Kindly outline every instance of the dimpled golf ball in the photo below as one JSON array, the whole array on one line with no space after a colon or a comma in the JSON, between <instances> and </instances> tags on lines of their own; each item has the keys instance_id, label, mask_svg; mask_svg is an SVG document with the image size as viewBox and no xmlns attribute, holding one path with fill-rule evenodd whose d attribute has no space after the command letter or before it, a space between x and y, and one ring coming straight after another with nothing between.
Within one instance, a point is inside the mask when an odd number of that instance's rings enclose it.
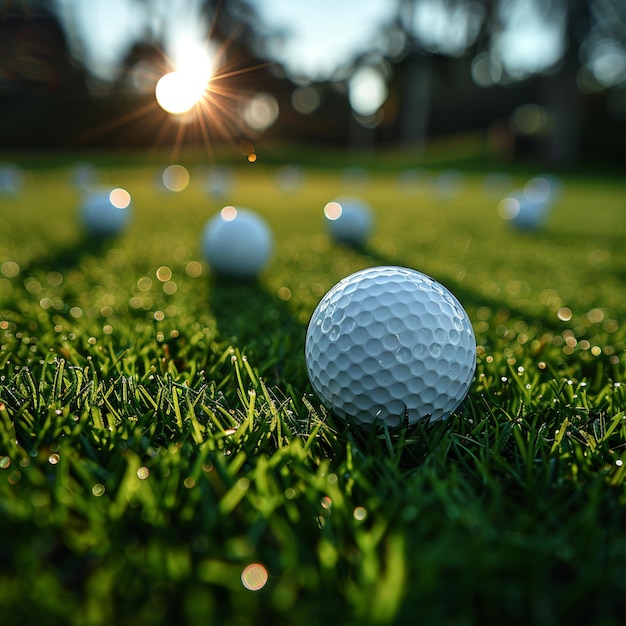
<instances>
[{"instance_id":1,"label":"dimpled golf ball","mask_svg":"<svg viewBox=\"0 0 626 626\"><path fill-rule=\"evenodd\" d=\"M80 208L80 218L85 231L92 236L99 237L111 237L121 234L127 226L130 219L131 195L124 189L117 188L113 189L99 189L86 193Z\"/></svg>"},{"instance_id":2,"label":"dimpled golf ball","mask_svg":"<svg viewBox=\"0 0 626 626\"><path fill-rule=\"evenodd\" d=\"M392 427L425 419L433 421L444 419L459 407L467 394L474 374L476 359L476 341L468 315L454 295L445 287L425 274L404 267L382 266L359 271L343 279L327 292L314 311L307 329L305 343L305 360L310 383L323 404L336 415L350 423L368 427L377 422L385 422Z\"/></svg>"},{"instance_id":3,"label":"dimpled golf ball","mask_svg":"<svg viewBox=\"0 0 626 626\"><path fill-rule=\"evenodd\" d=\"M373 225L373 218L371 208L364 202L356 198L348 197L342 197L327 203L324 208L324 215L329 233L336 243L341 243L357 247L364 246L371 233Z\"/></svg>"},{"instance_id":4,"label":"dimpled golf ball","mask_svg":"<svg viewBox=\"0 0 626 626\"><path fill-rule=\"evenodd\" d=\"M202 237L202 250L205 258L210 267L216 274L228 277L243 279L253 278L261 271L268 261L273 247L273 239L270 229L265 220L251 210L227 206L207 222Z\"/></svg>"}]
</instances>

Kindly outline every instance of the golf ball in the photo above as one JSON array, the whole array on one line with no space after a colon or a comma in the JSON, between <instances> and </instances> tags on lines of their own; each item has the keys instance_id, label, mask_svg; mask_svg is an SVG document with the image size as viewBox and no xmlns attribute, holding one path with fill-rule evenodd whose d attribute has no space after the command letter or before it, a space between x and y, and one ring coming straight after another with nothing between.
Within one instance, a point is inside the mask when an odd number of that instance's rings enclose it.
<instances>
[{"instance_id":1,"label":"golf ball","mask_svg":"<svg viewBox=\"0 0 626 626\"><path fill-rule=\"evenodd\" d=\"M110 237L120 234L126 228L130 218L131 196L125 189L117 188L113 189L101 189L86 193L80 208L80 218L84 228L90 235L98 237Z\"/></svg>"},{"instance_id":2,"label":"golf ball","mask_svg":"<svg viewBox=\"0 0 626 626\"><path fill-rule=\"evenodd\" d=\"M22 171L16 166L9 164L0 164L0 195L19 195L22 189L24 181L24 177Z\"/></svg>"},{"instance_id":3,"label":"golf ball","mask_svg":"<svg viewBox=\"0 0 626 626\"><path fill-rule=\"evenodd\" d=\"M466 396L473 378L476 361L476 345L474 333L467 313L449 290L429 276L411 269L393 266L379 266L359 271L343 279L327 292L314 311L307 329L305 343L305 358L307 371L312 387L324 405L339 417L363 426L370 426L378 419L393 427L423 419L441 420L457 409Z\"/></svg>"},{"instance_id":4,"label":"golf ball","mask_svg":"<svg viewBox=\"0 0 626 626\"><path fill-rule=\"evenodd\" d=\"M371 208L364 202L356 198L343 197L325 204L324 214L329 233L335 242L351 245L357 247L364 245L371 233L373 225L373 218Z\"/></svg>"},{"instance_id":5,"label":"golf ball","mask_svg":"<svg viewBox=\"0 0 626 626\"><path fill-rule=\"evenodd\" d=\"M513 227L519 230L531 231L540 229L544 224L548 216L550 206L547 199L528 197L528 195L522 192L516 192L502 199L497 208L498 214Z\"/></svg>"},{"instance_id":6,"label":"golf ball","mask_svg":"<svg viewBox=\"0 0 626 626\"><path fill-rule=\"evenodd\" d=\"M228 206L223 208L221 212L207 222L202 237L202 250L205 258L212 270L217 274L242 279L254 277L261 271L269 259L273 246L273 240L271 232L264 219L251 210Z\"/></svg>"}]
</instances>

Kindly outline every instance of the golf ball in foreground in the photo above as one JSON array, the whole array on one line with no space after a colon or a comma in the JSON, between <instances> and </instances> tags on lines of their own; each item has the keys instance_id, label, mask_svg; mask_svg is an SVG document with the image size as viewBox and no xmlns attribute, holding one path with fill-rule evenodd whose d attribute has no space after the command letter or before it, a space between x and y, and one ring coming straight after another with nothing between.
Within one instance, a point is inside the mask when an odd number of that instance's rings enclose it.
<instances>
[{"instance_id":1,"label":"golf ball in foreground","mask_svg":"<svg viewBox=\"0 0 626 626\"><path fill-rule=\"evenodd\" d=\"M359 271L341 280L323 297L313 313L306 333L305 356L307 370L311 385L325 406L346 421L370 427L378 419L393 427L427 418L432 421L444 419L457 409L467 394L474 374L476 359L476 341L468 315L454 295L446 288L425 274L404 267L382 266Z\"/></svg>"},{"instance_id":2,"label":"golf ball in foreground","mask_svg":"<svg viewBox=\"0 0 626 626\"><path fill-rule=\"evenodd\" d=\"M269 259L273 246L272 234L264 219L249 209L237 209L231 206L227 206L222 209L220 213L207 222L202 237L202 250L205 258L212 270L219 275L242 279L255 277L263 268Z\"/></svg>"},{"instance_id":3,"label":"golf ball in foreground","mask_svg":"<svg viewBox=\"0 0 626 626\"><path fill-rule=\"evenodd\" d=\"M372 230L373 222L372 212L369 206L360 200L347 197L337 199L326 204L324 208L324 214L330 236L338 243L342 243L354 246L364 246Z\"/></svg>"},{"instance_id":4,"label":"golf ball in foreground","mask_svg":"<svg viewBox=\"0 0 626 626\"><path fill-rule=\"evenodd\" d=\"M84 198L80 210L80 218L84 228L90 235L98 237L109 237L117 235L124 231L130 219L131 196L126 190L119 188L113 189L104 189L88 192Z\"/></svg>"}]
</instances>

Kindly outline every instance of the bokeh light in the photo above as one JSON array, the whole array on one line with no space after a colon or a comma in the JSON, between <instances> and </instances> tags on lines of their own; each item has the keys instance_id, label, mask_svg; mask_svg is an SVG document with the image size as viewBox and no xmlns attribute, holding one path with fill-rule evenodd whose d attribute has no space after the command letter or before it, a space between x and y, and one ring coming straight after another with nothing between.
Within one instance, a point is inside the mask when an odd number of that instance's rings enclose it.
<instances>
[{"instance_id":1,"label":"bokeh light","mask_svg":"<svg viewBox=\"0 0 626 626\"><path fill-rule=\"evenodd\" d=\"M279 105L277 99L272 95L268 93L259 93L244 105L243 118L249 128L259 132L264 131L275 123L279 114Z\"/></svg>"},{"instance_id":2,"label":"bokeh light","mask_svg":"<svg viewBox=\"0 0 626 626\"><path fill-rule=\"evenodd\" d=\"M224 221L230 222L235 220L237 216L237 209L232 206L225 206L221 211L221 216Z\"/></svg>"},{"instance_id":3,"label":"bokeh light","mask_svg":"<svg viewBox=\"0 0 626 626\"><path fill-rule=\"evenodd\" d=\"M519 200L513 197L508 197L503 199L498 203L497 210L498 215L503 219L507 220L511 220L515 218L519 214L521 206Z\"/></svg>"},{"instance_id":4,"label":"bokeh light","mask_svg":"<svg viewBox=\"0 0 626 626\"><path fill-rule=\"evenodd\" d=\"M340 203L335 201L331 201L325 205L324 210L324 214L327 219L332 220L336 220L340 218L342 213L342 207Z\"/></svg>"},{"instance_id":5,"label":"bokeh light","mask_svg":"<svg viewBox=\"0 0 626 626\"><path fill-rule=\"evenodd\" d=\"M165 168L162 175L163 185L169 190L175 192L183 191L189 185L190 177L188 170L183 165L174 164Z\"/></svg>"},{"instance_id":6,"label":"bokeh light","mask_svg":"<svg viewBox=\"0 0 626 626\"><path fill-rule=\"evenodd\" d=\"M266 585L269 575L266 568L262 564L254 563L247 566L243 571L241 575L241 580L245 588L251 591L258 591Z\"/></svg>"},{"instance_id":7,"label":"bokeh light","mask_svg":"<svg viewBox=\"0 0 626 626\"><path fill-rule=\"evenodd\" d=\"M119 209L126 209L130 205L131 201L131 197L129 192L124 189L120 188L116 188L111 191L109 197L110 201L113 206Z\"/></svg>"},{"instance_id":8,"label":"bokeh light","mask_svg":"<svg viewBox=\"0 0 626 626\"><path fill-rule=\"evenodd\" d=\"M296 87L291 95L291 102L293 107L298 113L305 114L310 114L316 111L319 107L321 103L321 99L319 91L313 86L307 86Z\"/></svg>"},{"instance_id":9,"label":"bokeh light","mask_svg":"<svg viewBox=\"0 0 626 626\"><path fill-rule=\"evenodd\" d=\"M349 84L349 99L351 107L357 114L365 117L374 115L386 100L388 95L388 91L385 79L381 72L377 68L365 66L357 70L350 79Z\"/></svg>"}]
</instances>

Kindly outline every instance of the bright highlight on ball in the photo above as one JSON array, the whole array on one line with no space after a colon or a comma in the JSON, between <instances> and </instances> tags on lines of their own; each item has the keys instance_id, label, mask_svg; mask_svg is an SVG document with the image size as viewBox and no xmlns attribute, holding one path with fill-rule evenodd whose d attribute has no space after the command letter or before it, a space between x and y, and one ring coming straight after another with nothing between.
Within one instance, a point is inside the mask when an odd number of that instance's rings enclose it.
<instances>
[{"instance_id":1,"label":"bright highlight on ball","mask_svg":"<svg viewBox=\"0 0 626 626\"><path fill-rule=\"evenodd\" d=\"M324 215L328 231L335 242L350 245L356 247L364 247L373 229L373 212L369 205L360 199L352 197L342 197L326 204L324 208Z\"/></svg>"},{"instance_id":2,"label":"bright highlight on ball","mask_svg":"<svg viewBox=\"0 0 626 626\"><path fill-rule=\"evenodd\" d=\"M79 216L84 230L90 235L96 237L112 237L120 234L127 228L131 215L131 196L127 190L120 188L112 189L95 189L85 193L83 200L79 209Z\"/></svg>"},{"instance_id":3,"label":"bright highlight on ball","mask_svg":"<svg viewBox=\"0 0 626 626\"><path fill-rule=\"evenodd\" d=\"M192 72L173 71L163 76L157 83L155 91L155 95L158 103L164 110L172 114L183 114L190 110L198 103L202 100L207 87L208 80L205 75L201 73L197 74Z\"/></svg>"},{"instance_id":4,"label":"bright highlight on ball","mask_svg":"<svg viewBox=\"0 0 626 626\"><path fill-rule=\"evenodd\" d=\"M476 360L476 342L472 326L465 310L451 292L435 280L415 270L391 265L360 270L337 283L322 299L313 313L307 330L305 344L305 361L310 382L323 404L340 418L357 425L371 427L376 421L395 427L423 420L439 420L447 418L464 400L474 375Z\"/></svg>"}]
</instances>

